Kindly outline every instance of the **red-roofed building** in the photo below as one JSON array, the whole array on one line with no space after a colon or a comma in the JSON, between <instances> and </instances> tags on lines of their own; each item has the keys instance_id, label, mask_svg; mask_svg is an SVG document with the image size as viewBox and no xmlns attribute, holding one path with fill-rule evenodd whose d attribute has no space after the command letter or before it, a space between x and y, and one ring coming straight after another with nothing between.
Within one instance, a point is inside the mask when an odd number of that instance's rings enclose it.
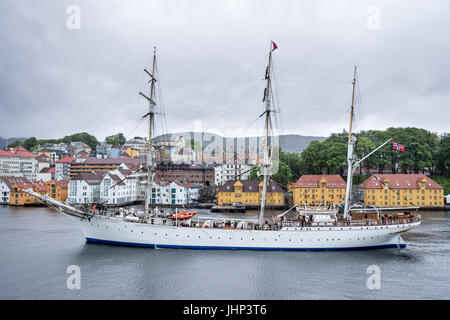
<instances>
[{"instance_id":1,"label":"red-roofed building","mask_svg":"<svg viewBox=\"0 0 450 320\"><path fill-rule=\"evenodd\" d=\"M38 170L38 163L34 155L29 152L23 147L20 146L16 148L11 148L8 150L0 150L0 176L25 177L31 181L35 181Z\"/></svg>"},{"instance_id":2,"label":"red-roofed building","mask_svg":"<svg viewBox=\"0 0 450 320\"><path fill-rule=\"evenodd\" d=\"M146 160L141 158L117 157L119 158L113 158L99 159L95 158L79 159L73 160L70 165L70 176L75 176L80 173L87 172L93 172L93 171L106 173L106 172L114 170L118 168L121 164L125 164L131 170L135 171L141 167L141 166L146 164Z\"/></svg>"},{"instance_id":3,"label":"red-roofed building","mask_svg":"<svg viewBox=\"0 0 450 320\"><path fill-rule=\"evenodd\" d=\"M444 188L428 177L422 174L375 174L363 182L362 186L364 189L364 203L367 205L373 205L379 207L414 206L427 207L440 207L444 206Z\"/></svg>"},{"instance_id":4,"label":"red-roofed building","mask_svg":"<svg viewBox=\"0 0 450 320\"><path fill-rule=\"evenodd\" d=\"M304 175L299 178L299 180L291 185L291 189L293 193L293 198L294 204L299 204L318 205L327 203L328 204L333 204L337 205L344 202L346 190L346 183L340 175Z\"/></svg>"}]
</instances>

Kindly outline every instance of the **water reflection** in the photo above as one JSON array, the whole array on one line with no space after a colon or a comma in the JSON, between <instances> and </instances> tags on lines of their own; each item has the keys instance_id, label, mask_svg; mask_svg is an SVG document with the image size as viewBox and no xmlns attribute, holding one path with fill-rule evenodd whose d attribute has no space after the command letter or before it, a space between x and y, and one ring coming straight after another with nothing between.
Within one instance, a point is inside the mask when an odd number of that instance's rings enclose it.
<instances>
[{"instance_id":1,"label":"water reflection","mask_svg":"<svg viewBox=\"0 0 450 320\"><path fill-rule=\"evenodd\" d=\"M0 298L15 299L23 298L66 299L299 299L385 299L450 298L450 285L448 279L450 256L449 234L450 230L450 213L423 213L424 224L404 236L409 246L400 250L395 248L363 251L291 252L229 251L133 248L86 243L78 227L71 219L44 208L18 208L0 207L0 252L2 259L0 266ZM82 291L69 291L65 286L67 265L78 264L82 272ZM367 267L373 265L380 266L382 278L382 289L376 292L366 289ZM224 217L235 218L242 217L242 214L228 214ZM247 212L245 216L257 216L258 212ZM202 211L198 214L209 215L209 211Z\"/></svg>"}]
</instances>

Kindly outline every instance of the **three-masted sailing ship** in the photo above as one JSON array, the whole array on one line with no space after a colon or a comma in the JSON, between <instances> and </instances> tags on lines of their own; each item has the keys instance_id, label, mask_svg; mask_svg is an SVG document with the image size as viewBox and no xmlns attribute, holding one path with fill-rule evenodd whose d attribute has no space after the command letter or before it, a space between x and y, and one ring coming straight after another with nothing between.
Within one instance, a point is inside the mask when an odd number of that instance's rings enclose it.
<instances>
[{"instance_id":1,"label":"three-masted sailing ship","mask_svg":"<svg viewBox=\"0 0 450 320\"><path fill-rule=\"evenodd\" d=\"M269 146L269 125L272 112L271 91L272 55L277 46L272 42L266 70L266 83L264 93L265 110L263 114L265 121L265 135L263 140L263 159L260 165L263 183L259 221L241 220L236 224L223 223L223 219L208 218L203 220L190 218L182 220L168 219L149 209L151 186L154 176L154 165L152 161L152 130L155 117L155 102L153 96L155 80L156 51L154 54L152 72L145 71L150 77L150 96L140 93L149 101L149 109L146 115L149 119L149 148L146 168L147 174L147 193L143 212L132 213L126 212L119 216L101 213L90 210L82 210L29 190L27 192L40 199L48 205L73 218L79 226L88 242L157 248L224 249L267 250L330 250L363 249L389 247L403 247L407 245L400 235L421 224L420 215L415 216L408 212L391 213L388 220L384 218L382 209L372 208L352 208L350 203L351 183L355 168L363 160L355 161L353 154L355 138L352 134L353 111L355 87L355 76L353 82L353 92L347 153L348 168L346 197L344 210L314 209L299 206L296 210L281 214L269 222L264 219L267 188L272 164Z\"/></svg>"}]
</instances>

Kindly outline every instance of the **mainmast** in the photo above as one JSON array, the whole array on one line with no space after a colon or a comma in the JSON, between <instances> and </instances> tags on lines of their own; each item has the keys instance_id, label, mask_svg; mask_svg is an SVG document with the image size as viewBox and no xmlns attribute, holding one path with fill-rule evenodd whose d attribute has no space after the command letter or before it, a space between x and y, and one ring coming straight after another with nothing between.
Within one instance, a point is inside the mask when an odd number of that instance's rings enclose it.
<instances>
[{"instance_id":1,"label":"mainmast","mask_svg":"<svg viewBox=\"0 0 450 320\"><path fill-rule=\"evenodd\" d=\"M262 172L263 176L263 188L262 192L260 213L259 222L260 226L264 224L264 214L266 198L268 177L270 173L271 162L269 156L269 148L268 144L269 134L269 129L271 108L271 100L270 96L271 86L270 78L272 59L272 52L277 49L277 45L271 40L271 48L270 48L268 65L266 69L266 73L265 78L268 82L264 91L264 95L263 102L265 102L265 111L261 116L265 114L265 136L264 136Z\"/></svg>"},{"instance_id":2,"label":"mainmast","mask_svg":"<svg viewBox=\"0 0 450 320\"><path fill-rule=\"evenodd\" d=\"M352 186L353 166L353 151L354 145L356 141L356 137L352 136L352 132L354 112L354 100L355 96L356 78L357 67L355 65L353 83L352 100L350 116L350 123L348 139L348 145L347 160L348 164L347 177L347 181L345 201L344 214L344 219L347 219L348 217L349 208L351 195Z\"/></svg>"},{"instance_id":3,"label":"mainmast","mask_svg":"<svg viewBox=\"0 0 450 320\"><path fill-rule=\"evenodd\" d=\"M156 61L156 47L154 47L153 64L151 73L144 69L144 70L150 77L150 93L149 97L141 92L139 94L146 98L149 102L149 112L142 118L149 117L149 131L148 144L147 167L147 173L148 171L147 180L147 186L145 203L144 216L144 221L148 218L151 194L151 184L153 176L153 168L152 157L151 142L155 110L156 103L155 103L153 98L154 92L154 88L156 80L154 76L155 75Z\"/></svg>"}]
</instances>

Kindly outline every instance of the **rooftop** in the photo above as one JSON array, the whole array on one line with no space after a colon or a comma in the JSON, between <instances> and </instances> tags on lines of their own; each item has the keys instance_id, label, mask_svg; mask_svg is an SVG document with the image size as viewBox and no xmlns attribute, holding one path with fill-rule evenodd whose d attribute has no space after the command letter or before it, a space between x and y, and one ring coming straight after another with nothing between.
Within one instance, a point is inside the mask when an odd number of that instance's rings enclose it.
<instances>
[{"instance_id":1,"label":"rooftop","mask_svg":"<svg viewBox=\"0 0 450 320\"><path fill-rule=\"evenodd\" d=\"M292 184L292 188L319 188L321 183L326 182L326 187L333 188L346 188L346 183L342 177L338 175L302 175L296 182Z\"/></svg>"},{"instance_id":2,"label":"rooftop","mask_svg":"<svg viewBox=\"0 0 450 320\"><path fill-rule=\"evenodd\" d=\"M419 182L424 181L427 189L444 189L444 188L428 177L423 174L377 174L373 175L362 183L362 187L369 189L381 189L384 181L389 181L389 188L394 189L419 189Z\"/></svg>"}]
</instances>

